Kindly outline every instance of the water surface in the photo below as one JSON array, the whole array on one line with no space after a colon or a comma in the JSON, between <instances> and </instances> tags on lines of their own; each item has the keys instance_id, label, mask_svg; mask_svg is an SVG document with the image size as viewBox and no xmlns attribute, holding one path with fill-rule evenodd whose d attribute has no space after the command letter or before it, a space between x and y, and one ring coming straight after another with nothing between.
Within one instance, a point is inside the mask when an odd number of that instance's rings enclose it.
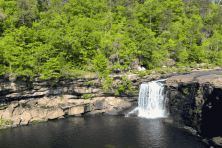
<instances>
[{"instance_id":1,"label":"water surface","mask_svg":"<svg viewBox=\"0 0 222 148\"><path fill-rule=\"evenodd\" d=\"M156 119L150 119L135 117L114 116L108 115L94 115L96 116L73 117L57 120L50 121L46 123L41 123L9 129L1 130L0 133L0 147L3 148L70 148L136 148L207 148L204 144L196 140L195 136L177 127L166 123L162 123L162 118Z\"/></svg>"}]
</instances>

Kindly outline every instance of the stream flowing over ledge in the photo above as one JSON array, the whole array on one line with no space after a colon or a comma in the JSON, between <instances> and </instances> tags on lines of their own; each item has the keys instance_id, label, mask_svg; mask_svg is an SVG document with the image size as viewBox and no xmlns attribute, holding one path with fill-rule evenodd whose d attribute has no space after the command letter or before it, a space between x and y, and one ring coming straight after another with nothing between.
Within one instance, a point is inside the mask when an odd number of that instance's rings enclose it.
<instances>
[{"instance_id":1,"label":"stream flowing over ledge","mask_svg":"<svg viewBox=\"0 0 222 148\"><path fill-rule=\"evenodd\" d=\"M4 78L0 79L0 117L2 124L0 124L0 128L11 127L15 127L30 124L33 122L45 122L51 119L64 118L65 115L69 115L80 116L85 114L89 114L93 115L101 113L112 115L124 115L134 107L138 105L138 92L132 93L126 93L118 95L114 93L116 89L115 85L109 93L103 93L101 83L98 78L88 76L88 77L76 79L62 79L52 86L55 80L40 81L37 76L32 83L30 83L17 79L17 81L12 82ZM168 78L163 86L165 86L164 93L168 91L167 96L169 100L167 107L170 113L169 119L165 119L169 123L178 123L186 126L191 127L197 131L197 135L203 139L203 141L215 147L219 147L222 146L222 122L221 118L222 110L222 74L222 69L215 70L195 71L182 73L154 74L142 77L142 78L137 75L124 75L132 81L132 88L139 89L139 85L144 82L155 80ZM114 81L116 82L121 81L121 75L112 75ZM93 98L87 99L83 99L83 94L93 94ZM89 85L87 81L92 81L95 85Z\"/></svg>"}]
</instances>

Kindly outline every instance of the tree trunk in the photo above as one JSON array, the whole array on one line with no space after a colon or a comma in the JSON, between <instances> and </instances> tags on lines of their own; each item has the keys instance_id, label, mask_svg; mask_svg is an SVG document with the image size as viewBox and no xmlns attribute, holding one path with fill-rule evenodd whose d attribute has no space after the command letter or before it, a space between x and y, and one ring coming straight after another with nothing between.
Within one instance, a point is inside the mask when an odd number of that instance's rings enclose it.
<instances>
[{"instance_id":1,"label":"tree trunk","mask_svg":"<svg viewBox=\"0 0 222 148\"><path fill-rule=\"evenodd\" d=\"M218 55L218 40L217 42L217 57Z\"/></svg>"},{"instance_id":2,"label":"tree trunk","mask_svg":"<svg viewBox=\"0 0 222 148\"><path fill-rule=\"evenodd\" d=\"M110 16L111 28L112 30L112 24L111 11L111 0L110 1Z\"/></svg>"},{"instance_id":3,"label":"tree trunk","mask_svg":"<svg viewBox=\"0 0 222 148\"><path fill-rule=\"evenodd\" d=\"M150 15L150 31L151 29L151 13Z\"/></svg>"}]
</instances>

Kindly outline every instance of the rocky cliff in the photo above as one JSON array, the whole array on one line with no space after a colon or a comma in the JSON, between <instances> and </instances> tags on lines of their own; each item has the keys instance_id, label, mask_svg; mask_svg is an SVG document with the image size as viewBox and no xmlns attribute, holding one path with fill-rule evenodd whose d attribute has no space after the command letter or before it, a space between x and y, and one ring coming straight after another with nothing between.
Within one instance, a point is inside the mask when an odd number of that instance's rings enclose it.
<instances>
[{"instance_id":1,"label":"rocky cliff","mask_svg":"<svg viewBox=\"0 0 222 148\"><path fill-rule=\"evenodd\" d=\"M211 139L211 143L218 143L217 146L222 146L222 138L219 137L222 136L222 127L221 129L222 121L222 70L213 71L209 71L195 72L188 74L190 75L185 75L173 76L167 79L165 86L166 86L166 90L169 101L168 108L170 112L170 118L175 122L183 124L191 127L197 130L197 134L207 139Z\"/></svg>"},{"instance_id":2,"label":"rocky cliff","mask_svg":"<svg viewBox=\"0 0 222 148\"><path fill-rule=\"evenodd\" d=\"M38 76L32 81L24 81L19 78L10 82L8 78L0 78L0 120L1 118L0 128L11 127L30 124L33 122L44 122L50 119L64 118L64 115L71 115L80 116L84 114L94 114L103 113L113 115L120 114L124 114L124 109L137 105L138 92L132 93L124 93L117 96L115 94L116 86L110 89L109 93L104 93L101 84L101 80L95 77L91 76L87 76L83 78L73 79L67 79L63 78L58 81L52 79L45 81L41 81ZM174 74L156 75L151 75L140 78L137 74L127 75L123 74L132 81L132 88L139 89L139 84L145 81L149 81L166 77L173 75ZM117 82L121 81L121 75L110 75L113 79L114 84ZM88 99L84 99L84 95L88 97Z\"/></svg>"},{"instance_id":3,"label":"rocky cliff","mask_svg":"<svg viewBox=\"0 0 222 148\"><path fill-rule=\"evenodd\" d=\"M10 81L6 78L0 78L0 128L13 127L30 124L33 122L44 122L50 119L64 118L64 115L71 115L80 116L86 114L90 114L92 115L100 113L110 114L111 115L124 114L134 107L137 106L138 92L132 93L124 93L117 96L115 95L116 86L110 89L109 93L104 93L99 78L87 76L83 78L73 79L61 79L58 81L53 80L41 81L37 77L31 82L24 81L18 78L16 81ZM131 80L133 88L139 88L139 85L143 82L149 82L149 81L168 78L165 84L165 92L169 98L169 102L167 106L170 112L170 117L171 121L189 126L197 130L199 135L203 137L212 138L211 142L215 145L220 145L222 129L220 127L222 123L221 117L222 113L222 100L221 96L222 90L222 71L218 70L209 70L205 71L201 71L180 73L153 74L139 78L137 74L129 75L123 74ZM114 83L121 80L121 75L110 75L113 79ZM83 98L84 94L92 94L93 97L86 99Z\"/></svg>"}]
</instances>

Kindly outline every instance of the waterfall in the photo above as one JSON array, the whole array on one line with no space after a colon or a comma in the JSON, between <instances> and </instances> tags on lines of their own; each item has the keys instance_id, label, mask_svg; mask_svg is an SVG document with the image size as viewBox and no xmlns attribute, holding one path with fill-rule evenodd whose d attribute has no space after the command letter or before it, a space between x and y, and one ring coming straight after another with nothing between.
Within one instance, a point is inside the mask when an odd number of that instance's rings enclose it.
<instances>
[{"instance_id":1,"label":"waterfall","mask_svg":"<svg viewBox=\"0 0 222 148\"><path fill-rule=\"evenodd\" d=\"M160 79L162 80L158 80L149 82L145 82L140 85L140 89L138 101L138 107L134 108L132 111L125 115L127 117L131 114L136 114L140 117L150 118L154 118L167 117L168 115L167 109L166 108L166 104L168 100L168 98L164 96L163 91L164 88L162 83L158 82L160 81L164 81L167 79Z\"/></svg>"}]
</instances>

